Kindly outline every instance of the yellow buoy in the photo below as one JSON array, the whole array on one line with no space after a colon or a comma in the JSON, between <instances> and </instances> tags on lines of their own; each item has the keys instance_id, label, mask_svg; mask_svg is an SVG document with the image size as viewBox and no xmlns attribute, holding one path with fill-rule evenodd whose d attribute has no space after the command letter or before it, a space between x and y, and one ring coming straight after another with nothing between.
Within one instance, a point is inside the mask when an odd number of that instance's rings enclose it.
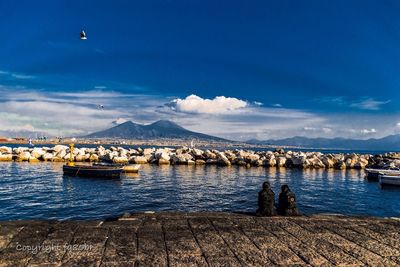
<instances>
[{"instance_id":1,"label":"yellow buoy","mask_svg":"<svg viewBox=\"0 0 400 267\"><path fill-rule=\"evenodd\" d=\"M74 148L74 144L69 144L70 151L70 155L69 160L67 165L70 166L74 166L73 153Z\"/></svg>"}]
</instances>

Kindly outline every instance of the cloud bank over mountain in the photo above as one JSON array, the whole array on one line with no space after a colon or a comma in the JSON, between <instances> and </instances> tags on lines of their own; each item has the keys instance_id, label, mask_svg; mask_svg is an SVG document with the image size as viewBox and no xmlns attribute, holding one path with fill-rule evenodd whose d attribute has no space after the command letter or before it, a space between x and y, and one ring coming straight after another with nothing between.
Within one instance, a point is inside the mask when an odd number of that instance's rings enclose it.
<instances>
[{"instance_id":1,"label":"cloud bank over mountain","mask_svg":"<svg viewBox=\"0 0 400 267\"><path fill-rule=\"evenodd\" d=\"M17 135L20 131L43 133L54 136L73 136L84 135L123 123L129 120L139 123L146 124L158 120L173 120L190 130L233 140L245 140L256 138L261 140L285 138L295 136L324 137L330 138L337 137L359 138L364 139L375 137L381 137L400 132L400 128L396 114L377 115L367 115L354 113L351 117L345 114L326 114L293 108L287 108L282 105L267 104L259 105L247 100L228 96L218 96L210 98L204 98L194 94L179 98L179 97L139 93L125 93L112 90L62 91L51 92L32 89L1 86L0 91L0 135Z\"/></svg>"}]
</instances>

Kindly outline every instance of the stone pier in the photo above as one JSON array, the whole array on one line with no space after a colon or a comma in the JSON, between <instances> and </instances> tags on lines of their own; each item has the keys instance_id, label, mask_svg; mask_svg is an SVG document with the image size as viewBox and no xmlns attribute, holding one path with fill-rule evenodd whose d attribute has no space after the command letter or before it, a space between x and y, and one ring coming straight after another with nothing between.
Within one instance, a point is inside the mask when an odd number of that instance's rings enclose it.
<instances>
[{"instance_id":1,"label":"stone pier","mask_svg":"<svg viewBox=\"0 0 400 267\"><path fill-rule=\"evenodd\" d=\"M368 218L325 215L314 216L261 218L248 215L227 213L170 213L138 214L112 221L12 221L0 222L0 266L400 266L400 221L396 219Z\"/></svg>"}]
</instances>

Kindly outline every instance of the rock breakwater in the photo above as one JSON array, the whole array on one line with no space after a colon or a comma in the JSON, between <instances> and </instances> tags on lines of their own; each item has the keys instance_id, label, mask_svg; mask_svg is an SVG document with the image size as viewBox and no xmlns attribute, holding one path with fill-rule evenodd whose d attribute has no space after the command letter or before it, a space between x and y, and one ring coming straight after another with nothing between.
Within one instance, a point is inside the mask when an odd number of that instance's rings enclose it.
<instances>
[{"instance_id":1,"label":"rock breakwater","mask_svg":"<svg viewBox=\"0 0 400 267\"><path fill-rule=\"evenodd\" d=\"M236 165L249 167L256 166L273 167L306 168L362 169L367 167L380 168L396 168L400 167L400 153L388 153L375 155L367 154L345 153L329 153L325 154L320 152L285 151L282 149L278 149L274 151L227 150L223 151L212 149L203 149L182 147L180 148L128 148L112 146L108 148L100 146L95 148L75 148L73 152L73 161L78 162L106 162L124 164L132 163L139 164L145 164L176 165L180 164L191 165L209 165L211 164L225 166ZM37 147L33 148L25 147L21 147L13 148L5 146L0 146L0 161L17 161L38 162L42 161L59 162L70 161L70 151L68 146L62 145L56 145L52 147Z\"/></svg>"}]
</instances>

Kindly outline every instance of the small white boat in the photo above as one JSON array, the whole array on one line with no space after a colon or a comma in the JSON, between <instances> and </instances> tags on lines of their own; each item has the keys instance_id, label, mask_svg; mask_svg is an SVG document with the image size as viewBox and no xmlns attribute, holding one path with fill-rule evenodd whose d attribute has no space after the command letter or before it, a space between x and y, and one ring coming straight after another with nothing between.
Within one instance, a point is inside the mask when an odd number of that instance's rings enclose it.
<instances>
[{"instance_id":1,"label":"small white boat","mask_svg":"<svg viewBox=\"0 0 400 267\"><path fill-rule=\"evenodd\" d=\"M379 182L381 186L387 185L392 186L400 186L400 175L390 175L380 174L379 177Z\"/></svg>"}]
</instances>

